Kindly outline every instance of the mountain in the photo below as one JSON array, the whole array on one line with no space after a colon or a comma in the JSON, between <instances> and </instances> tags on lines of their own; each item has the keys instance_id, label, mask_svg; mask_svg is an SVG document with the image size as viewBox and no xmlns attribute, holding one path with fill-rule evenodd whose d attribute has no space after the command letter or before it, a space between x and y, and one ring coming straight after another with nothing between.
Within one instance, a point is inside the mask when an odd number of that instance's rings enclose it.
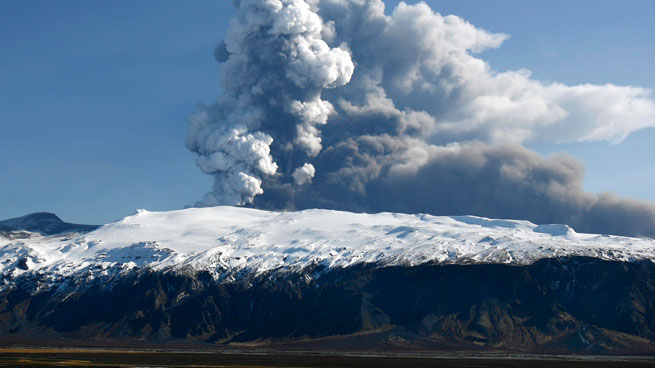
<instances>
[{"instance_id":1,"label":"mountain","mask_svg":"<svg viewBox=\"0 0 655 368\"><path fill-rule=\"evenodd\" d=\"M82 225L63 222L59 217L52 213L43 212L39 212L16 218L0 221L0 236L8 236L10 232L24 232L22 231L33 232L42 235L51 235L70 232L86 232L94 230L99 226L95 225Z\"/></svg>"},{"instance_id":2,"label":"mountain","mask_svg":"<svg viewBox=\"0 0 655 368\"><path fill-rule=\"evenodd\" d=\"M125 339L163 344L180 341L224 346L256 346L277 349L481 351L629 354L655 352L655 240L579 233L565 225L536 225L526 221L490 219L472 216L444 217L388 213L366 214L324 210L279 213L233 207L214 207L165 212L143 211L98 228L74 225L73 232L54 231L58 218L41 214L22 217L41 220L1 221L15 232L21 222L26 237L0 237L0 342L61 338L102 341Z\"/></svg>"}]
</instances>

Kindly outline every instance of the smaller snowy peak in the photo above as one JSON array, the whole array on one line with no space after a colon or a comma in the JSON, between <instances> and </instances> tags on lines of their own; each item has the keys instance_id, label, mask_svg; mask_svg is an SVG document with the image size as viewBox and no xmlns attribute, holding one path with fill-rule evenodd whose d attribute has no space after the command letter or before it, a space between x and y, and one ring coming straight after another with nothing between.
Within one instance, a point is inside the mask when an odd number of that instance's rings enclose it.
<instances>
[{"instance_id":1,"label":"smaller snowy peak","mask_svg":"<svg viewBox=\"0 0 655 368\"><path fill-rule=\"evenodd\" d=\"M46 212L38 212L19 217L0 221L0 231L7 232L19 232L24 231L36 233L43 235L51 235L68 232L88 232L96 229L98 225L83 225L63 222L59 217L52 213Z\"/></svg>"},{"instance_id":2,"label":"smaller snowy peak","mask_svg":"<svg viewBox=\"0 0 655 368\"><path fill-rule=\"evenodd\" d=\"M545 224L534 227L533 231L539 233L549 234L553 236L571 237L575 237L577 234L570 226L561 224Z\"/></svg>"},{"instance_id":3,"label":"smaller snowy peak","mask_svg":"<svg viewBox=\"0 0 655 368\"><path fill-rule=\"evenodd\" d=\"M467 215L469 216L451 216L452 219L456 221L471 225L476 225L487 228L501 228L523 230L529 230L534 229L535 225L528 221L516 220L509 220L491 219L482 217Z\"/></svg>"}]
</instances>

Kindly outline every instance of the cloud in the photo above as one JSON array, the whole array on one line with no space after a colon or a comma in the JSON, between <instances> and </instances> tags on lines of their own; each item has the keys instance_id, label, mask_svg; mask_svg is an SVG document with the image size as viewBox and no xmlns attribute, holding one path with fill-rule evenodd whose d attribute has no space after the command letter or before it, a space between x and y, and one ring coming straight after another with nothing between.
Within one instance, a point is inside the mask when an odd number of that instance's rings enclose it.
<instances>
[{"instance_id":1,"label":"cloud","mask_svg":"<svg viewBox=\"0 0 655 368\"><path fill-rule=\"evenodd\" d=\"M447 215L470 214L501 218L524 218L540 223L567 223L580 231L655 236L655 207L650 204L617 198L610 194L588 194L582 188L584 166L572 157L561 155L546 158L521 146L533 142L573 142L602 140L617 143L636 130L655 125L655 103L652 90L631 86L547 83L533 79L527 70L496 72L478 55L486 50L501 47L509 35L483 30L456 16L441 16L424 3L413 5L401 3L387 16L382 0L241 0L228 35L214 52L221 65L223 94L215 104L201 108L191 117L187 146L199 155L197 162L202 171L215 176L215 185L201 205L250 203L262 208L288 209L317 207L366 211L422 212Z\"/></svg>"}]
</instances>

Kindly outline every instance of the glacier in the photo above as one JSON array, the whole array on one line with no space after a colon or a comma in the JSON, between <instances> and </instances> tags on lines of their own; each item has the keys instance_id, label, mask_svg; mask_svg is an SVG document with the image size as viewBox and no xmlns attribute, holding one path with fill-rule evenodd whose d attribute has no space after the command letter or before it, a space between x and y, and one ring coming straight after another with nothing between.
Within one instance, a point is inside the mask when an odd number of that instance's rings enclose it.
<instances>
[{"instance_id":1,"label":"glacier","mask_svg":"<svg viewBox=\"0 0 655 368\"><path fill-rule=\"evenodd\" d=\"M220 206L160 212L139 211L132 215L89 232L68 232L51 235L22 230L20 236L0 235L0 291L26 280L37 281L34 290L56 286L66 280L78 280L75 285L139 270L187 273L207 271L219 282L230 282L248 275L256 275L295 272L311 267L324 270L366 263L383 266L399 265L495 263L525 265L544 258L582 256L621 261L655 260L655 239L578 233L568 226L559 224L537 225L527 221L490 219L476 216L435 216L420 214L381 213L371 214L315 209L293 212L273 212L241 207Z\"/></svg>"}]
</instances>

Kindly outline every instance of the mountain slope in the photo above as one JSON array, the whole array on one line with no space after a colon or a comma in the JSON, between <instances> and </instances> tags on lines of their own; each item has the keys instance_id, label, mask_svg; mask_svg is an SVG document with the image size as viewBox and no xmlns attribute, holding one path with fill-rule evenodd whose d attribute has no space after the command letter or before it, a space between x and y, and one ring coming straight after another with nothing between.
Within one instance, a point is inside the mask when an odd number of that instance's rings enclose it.
<instances>
[{"instance_id":1,"label":"mountain slope","mask_svg":"<svg viewBox=\"0 0 655 368\"><path fill-rule=\"evenodd\" d=\"M655 307L655 265L649 261L629 263L579 257L540 260L530 265L485 264L455 265L385 266L362 265L326 271L320 278L315 278L316 268L272 279L266 274L229 283L218 283L205 271L192 275L146 271L133 271L111 281L97 279L92 288L64 293L54 288L33 294L26 287L0 293L0 343L10 343L17 335L24 344L28 336L37 344L44 339L65 338L69 345L77 340L94 341L98 346L112 340L167 344L192 343L219 344L224 347L305 350L397 350L560 353L597 354L655 354Z\"/></svg>"}]
</instances>

